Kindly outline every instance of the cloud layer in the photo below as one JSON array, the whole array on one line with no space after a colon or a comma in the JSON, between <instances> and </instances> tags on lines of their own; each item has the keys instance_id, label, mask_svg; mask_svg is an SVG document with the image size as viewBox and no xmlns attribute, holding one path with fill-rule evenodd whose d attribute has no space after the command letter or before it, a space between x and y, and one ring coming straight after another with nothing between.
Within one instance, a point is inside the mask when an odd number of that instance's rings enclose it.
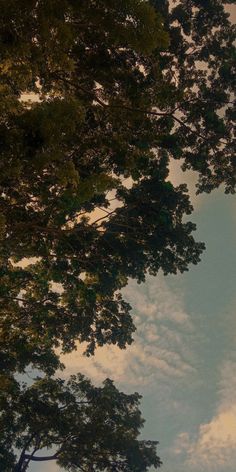
<instances>
[{"instance_id":1,"label":"cloud layer","mask_svg":"<svg viewBox=\"0 0 236 472\"><path fill-rule=\"evenodd\" d=\"M223 472L227 470L227 472L235 471L236 457L236 399L235 395L236 385L236 379L235 375L236 369L236 361L229 360L222 363L220 371L220 378L217 391L219 398L218 406L215 414L209 422L203 423L199 426L197 433L194 438L189 432L183 432L179 434L174 444L173 453L184 463L184 467L188 470L202 472L200 471Z\"/></svg>"},{"instance_id":2,"label":"cloud layer","mask_svg":"<svg viewBox=\"0 0 236 472\"><path fill-rule=\"evenodd\" d=\"M194 330L190 319L183 306L182 294L171 291L163 277L155 278L150 277L145 285L139 286L132 280L124 292L124 296L131 304L133 308L135 323L137 327L134 344L130 346L125 350L120 350L114 346L106 346L97 349L94 359L82 357L83 346L79 346L77 352L67 355L63 360L66 364L66 372L82 371L94 380L99 382L107 377L111 377L121 385L127 385L129 390L140 387L144 390L153 388L158 380L169 383L179 381L194 373L194 360L189 345Z\"/></svg>"}]
</instances>

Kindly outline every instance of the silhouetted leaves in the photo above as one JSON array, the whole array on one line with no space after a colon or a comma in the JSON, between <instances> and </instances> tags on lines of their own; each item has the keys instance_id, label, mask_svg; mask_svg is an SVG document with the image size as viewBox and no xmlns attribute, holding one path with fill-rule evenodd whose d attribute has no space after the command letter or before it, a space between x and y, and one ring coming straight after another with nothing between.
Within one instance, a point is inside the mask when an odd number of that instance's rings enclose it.
<instances>
[{"instance_id":1,"label":"silhouetted leaves","mask_svg":"<svg viewBox=\"0 0 236 472\"><path fill-rule=\"evenodd\" d=\"M31 462L39 460L43 461L54 460L65 470L90 470L130 472L145 472L151 466L158 467L162 464L156 453L157 442L137 439L144 422L139 411L140 396L136 393L128 395L118 391L111 380L107 379L101 387L95 387L85 378L80 374L73 376L66 382L60 379L39 378L31 386L21 385L12 379L2 377L2 381L5 385L0 397L0 406L5 409L0 421L1 428L0 445L1 472L23 472ZM17 456L15 447L20 452Z\"/></svg>"}]
</instances>

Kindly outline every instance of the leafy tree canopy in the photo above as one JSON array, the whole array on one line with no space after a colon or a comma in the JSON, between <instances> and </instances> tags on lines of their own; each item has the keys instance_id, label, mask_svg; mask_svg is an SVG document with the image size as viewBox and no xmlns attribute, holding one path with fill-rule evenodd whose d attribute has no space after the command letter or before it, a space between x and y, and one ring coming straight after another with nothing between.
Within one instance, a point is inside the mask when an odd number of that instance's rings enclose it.
<instances>
[{"instance_id":1,"label":"leafy tree canopy","mask_svg":"<svg viewBox=\"0 0 236 472\"><path fill-rule=\"evenodd\" d=\"M0 360L3 371L22 371L30 363L51 374L60 363L54 348L66 351L75 348L75 340L87 342L87 354L93 353L96 346L111 343L124 347L131 342L134 329L129 306L122 298L120 291L130 277L143 281L148 270L153 275L161 269L166 274L186 271L189 264L198 262L204 245L195 241L192 235L195 226L184 217L192 212L185 185L175 187L168 180L168 167L171 159L183 159L183 166L199 173L199 191L209 191L223 182L228 192L235 191L235 160L233 156L235 63L235 31L229 22L222 0L180 0L171 8L167 1L117 0L102 1L50 0L2 0L0 26L1 45L0 86L1 119L0 124L1 169L0 176L1 195L0 208L1 345ZM26 266L21 265L25 257L33 263ZM26 101L31 92L35 101Z\"/></svg>"},{"instance_id":2,"label":"leafy tree canopy","mask_svg":"<svg viewBox=\"0 0 236 472\"><path fill-rule=\"evenodd\" d=\"M1 472L25 472L32 462L39 462L56 461L63 470L73 471L144 472L151 466L158 467L162 464L156 453L157 442L138 439L139 433L143 425L143 421L139 408L140 397L137 393L128 395L118 391L111 380L107 379L101 387L94 387L83 375L72 376L67 382L61 379L39 378L30 386L21 386L12 379L2 377L2 381L5 385L0 396L0 405L4 412L0 420L1 431L0 444Z\"/></svg>"},{"instance_id":3,"label":"leafy tree canopy","mask_svg":"<svg viewBox=\"0 0 236 472\"><path fill-rule=\"evenodd\" d=\"M49 376L61 365L57 352L73 350L76 340L87 343L87 355L92 354L97 346L112 342L122 348L131 343L134 327L129 306L122 298L121 291L130 277L142 282L147 272L155 275L160 269L166 274L186 271L190 263L198 263L204 245L195 241L192 235L195 226L185 218L192 210L185 185L176 187L167 179L170 160L182 159L183 169L192 169L199 175L198 190L208 192L222 184L227 192L235 192L235 97L235 29L230 23L222 0L179 0L175 2L156 0L0 0L1 13L0 24L0 189L0 356L2 391L0 398L0 459L2 472L22 472L45 451L51 454L44 459L56 460L65 470L140 472L160 465L155 442L138 440L138 434L143 422L138 408L139 395L122 395L109 380L100 389L79 375L66 382ZM29 363L49 375L37 380L30 386L22 385L13 378L15 373L24 372Z\"/></svg>"}]
</instances>

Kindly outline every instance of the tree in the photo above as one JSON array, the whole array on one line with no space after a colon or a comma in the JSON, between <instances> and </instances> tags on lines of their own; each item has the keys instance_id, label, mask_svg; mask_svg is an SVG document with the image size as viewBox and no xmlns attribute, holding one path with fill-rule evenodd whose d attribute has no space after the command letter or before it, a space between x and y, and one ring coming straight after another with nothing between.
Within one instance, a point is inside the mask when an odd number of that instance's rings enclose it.
<instances>
[{"instance_id":1,"label":"tree","mask_svg":"<svg viewBox=\"0 0 236 472\"><path fill-rule=\"evenodd\" d=\"M2 368L7 372L10 368L21 370L27 365L28 359L41 369L55 369L56 358L52 351L53 346L58 347L62 341L64 351L71 350L74 346L74 339L88 342L87 353L93 353L96 344L117 343L121 348L132 341L133 323L130 313L130 307L123 299L119 291L127 282L128 276L143 280L147 267L154 275L161 266L166 273L186 270L188 262L198 262L202 245L195 243L190 233L195 225L180 222L185 208L187 213L190 208L188 198L183 195L180 189L175 190L170 183L160 182L154 178L145 179L130 191L122 190L123 198L128 201L121 209L117 210L112 218L102 224L103 231L97 226L79 223L71 230L62 231L59 238L48 239L45 246L37 251L40 261L25 268L13 266L11 261L2 266L2 280L1 293L4 303L1 308L2 312ZM61 293L53 292L52 281L61 284ZM32 233L30 237L40 245L38 238L42 234ZM158 200L161 193L163 201L162 206ZM29 232L21 237L28 239ZM8 244L13 244L14 234Z\"/></svg>"},{"instance_id":2,"label":"tree","mask_svg":"<svg viewBox=\"0 0 236 472\"><path fill-rule=\"evenodd\" d=\"M33 461L55 461L64 469L70 471L93 471L144 472L151 466L158 467L162 464L156 453L157 442L137 439L144 422L139 411L140 396L136 393L128 396L118 391L111 380L107 379L101 387L95 387L83 375L71 376L67 382L61 379L39 378L30 386L20 386L15 380L7 378L4 389L0 397L1 409L5 410L0 420L1 429L0 444L1 472L25 472Z\"/></svg>"},{"instance_id":3,"label":"tree","mask_svg":"<svg viewBox=\"0 0 236 472\"><path fill-rule=\"evenodd\" d=\"M131 342L134 329L129 306L122 298L120 291L130 276L142 282L147 272L155 275L161 268L165 274L187 270L189 263L198 263L204 245L194 241L192 234L195 226L183 218L192 211L185 186L175 187L167 180L169 160L184 158L184 167L198 170L200 177L199 190L209 191L224 181L227 191L234 191L235 173L233 154L233 65L235 33L225 14L222 1L214 0L206 2L183 0L171 9L167 2L132 0L86 1L64 0L60 2L29 0L2 2L1 35L1 92L2 115L0 127L1 145L1 249L1 362L4 370L23 370L30 363L51 374L60 362L54 351L57 346L66 351L75 348L75 340L88 342L87 354L93 353L97 344L114 343L122 347ZM25 102L25 92L35 93L39 102ZM18 266L24 258L33 258L34 263L26 267ZM54 291L55 284L59 284L60 293ZM115 198L116 208L111 206Z\"/></svg>"},{"instance_id":4,"label":"tree","mask_svg":"<svg viewBox=\"0 0 236 472\"><path fill-rule=\"evenodd\" d=\"M3 110L0 133L2 138L1 211L1 259L2 337L2 366L4 370L23 370L29 362L41 368L52 371L59 362L52 349L62 343L63 350L73 349L75 339L88 342L88 353L93 352L96 344L115 343L122 347L131 342L134 328L127 303L123 301L119 291L127 282L128 276L143 280L148 267L154 274L161 266L166 273L186 269L188 262L198 262L203 245L195 243L191 234L195 226L181 222L183 214L190 212L191 207L182 187L175 189L167 181L166 158L163 152L157 156L153 150L155 133L152 120L135 111L123 109L122 101L133 107L149 106L148 95L142 91L146 82L145 74L141 70L143 60L153 49L166 47L169 43L160 18L151 5L135 0L127 2L109 2L109 8L102 2L61 2L59 10L57 2L22 1L23 13L19 14L19 3L13 1L3 7L2 26L2 72L1 77ZM25 91L37 92L41 101L30 105L19 100ZM101 206L105 218L89 222L88 215ZM26 268L14 266L24 258L36 258L37 262ZM115 211L110 208L109 198L112 190L119 208ZM131 177L135 185L129 190L122 184L125 177ZM52 292L52 282L61 284L62 294ZM139 205L145 191L147 191L146 201Z\"/></svg>"},{"instance_id":5,"label":"tree","mask_svg":"<svg viewBox=\"0 0 236 472\"><path fill-rule=\"evenodd\" d=\"M3 392L1 398L1 432L1 466L7 472L14 468L23 472L38 449L56 447L53 459L69 470L85 466L87 472L95 464L95 469L144 470L151 465L160 466L153 443L138 441L137 434L142 422L137 408L138 396L122 396L109 381L100 389L96 389L81 377L65 382L48 377L36 381L31 387L19 386L13 375L24 371L30 364L51 376L60 365L59 350L68 351L75 348L76 341L87 343L87 354L93 354L95 347L110 342L122 348L131 343L134 327L129 306L122 298L121 290L130 277L144 282L147 271L155 275L160 269L166 274L186 271L190 263L198 263L204 245L195 241L192 235L195 226L184 218L192 212L186 186L174 187L167 177L170 159L182 159L184 169L194 169L199 175L198 191L210 191L223 183L227 193L235 190L234 128L235 110L235 30L230 23L221 0L179 0L172 6L165 0L60 0L0 0L1 13L0 24L0 99L1 109L0 132L1 167L0 178L0 300L0 361L3 374ZM22 450L17 464L14 447ZM88 404L79 403L82 391ZM108 438L113 440L112 449L107 448ZM82 429L76 428L79 420Z\"/></svg>"},{"instance_id":6,"label":"tree","mask_svg":"<svg viewBox=\"0 0 236 472\"><path fill-rule=\"evenodd\" d=\"M227 193L234 193L236 173L234 153L235 145L235 39L235 25L231 24L225 5L235 4L235 0L178 0L172 8L167 0L150 0L163 16L165 29L169 32L170 44L168 50L160 57L163 85L167 86L163 101L162 110L173 110L177 115L173 116L176 126L174 131L173 122L171 135L165 137L170 154L174 158L183 159L183 170L191 169L199 173L198 192L209 192L223 184Z\"/></svg>"}]
</instances>

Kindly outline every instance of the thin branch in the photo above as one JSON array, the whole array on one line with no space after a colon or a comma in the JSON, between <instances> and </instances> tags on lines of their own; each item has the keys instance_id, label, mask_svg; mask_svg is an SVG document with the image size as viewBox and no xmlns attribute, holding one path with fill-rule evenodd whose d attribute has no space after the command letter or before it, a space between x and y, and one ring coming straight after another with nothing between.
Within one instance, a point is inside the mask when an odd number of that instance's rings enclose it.
<instances>
[{"instance_id":1,"label":"thin branch","mask_svg":"<svg viewBox=\"0 0 236 472\"><path fill-rule=\"evenodd\" d=\"M24 454L24 461L23 465L22 472L26 472L26 471L28 468L30 461L33 460L34 455L39 449L38 444L34 449L30 455L29 453L29 457L25 457L28 455L26 454Z\"/></svg>"},{"instance_id":2,"label":"thin branch","mask_svg":"<svg viewBox=\"0 0 236 472\"><path fill-rule=\"evenodd\" d=\"M108 215L110 215L110 212L105 209L102 207L97 207L98 209L102 211Z\"/></svg>"},{"instance_id":3,"label":"thin branch","mask_svg":"<svg viewBox=\"0 0 236 472\"><path fill-rule=\"evenodd\" d=\"M87 95L91 97L96 102L104 108L111 109L123 109L132 112L136 112L154 116L167 116L171 117L182 126L190 132L195 135L206 141L209 138L204 136L200 133L194 130L183 121L175 116L174 113L175 109L168 112L158 112L151 110L143 109L139 108L135 108L123 105L110 105L102 100L97 96L95 92L90 91L79 85L76 85L77 89L79 89ZM63 81L71 85L73 85L69 79L57 75L58 79ZM226 142L219 140L223 144L227 144Z\"/></svg>"},{"instance_id":4,"label":"thin branch","mask_svg":"<svg viewBox=\"0 0 236 472\"><path fill-rule=\"evenodd\" d=\"M27 442L26 440L25 446L24 446L20 455L20 457L15 469L15 472L21 472L21 469L25 459L25 453L29 446L32 440L34 439L35 435L34 433L33 435L31 435Z\"/></svg>"},{"instance_id":5,"label":"thin branch","mask_svg":"<svg viewBox=\"0 0 236 472\"><path fill-rule=\"evenodd\" d=\"M91 224L90 226L92 226L96 224L98 222L104 219L109 218L107 217L113 214L117 211L117 207L116 209L112 211L108 214L107 214L104 216L99 218L92 223Z\"/></svg>"},{"instance_id":6,"label":"thin branch","mask_svg":"<svg viewBox=\"0 0 236 472\"><path fill-rule=\"evenodd\" d=\"M58 452L53 455L49 456L33 456L29 454L25 454L24 457L25 459L29 459L36 462L40 462L44 461L55 460L59 457L58 456L59 453Z\"/></svg>"},{"instance_id":7,"label":"thin branch","mask_svg":"<svg viewBox=\"0 0 236 472\"><path fill-rule=\"evenodd\" d=\"M22 302L23 303L33 305L41 305L47 301L52 302L51 300L47 298L48 299L43 299L43 300L39 302L37 301L24 299L16 297L5 296L4 294L4 297L0 297L0 300L6 300Z\"/></svg>"}]
</instances>

